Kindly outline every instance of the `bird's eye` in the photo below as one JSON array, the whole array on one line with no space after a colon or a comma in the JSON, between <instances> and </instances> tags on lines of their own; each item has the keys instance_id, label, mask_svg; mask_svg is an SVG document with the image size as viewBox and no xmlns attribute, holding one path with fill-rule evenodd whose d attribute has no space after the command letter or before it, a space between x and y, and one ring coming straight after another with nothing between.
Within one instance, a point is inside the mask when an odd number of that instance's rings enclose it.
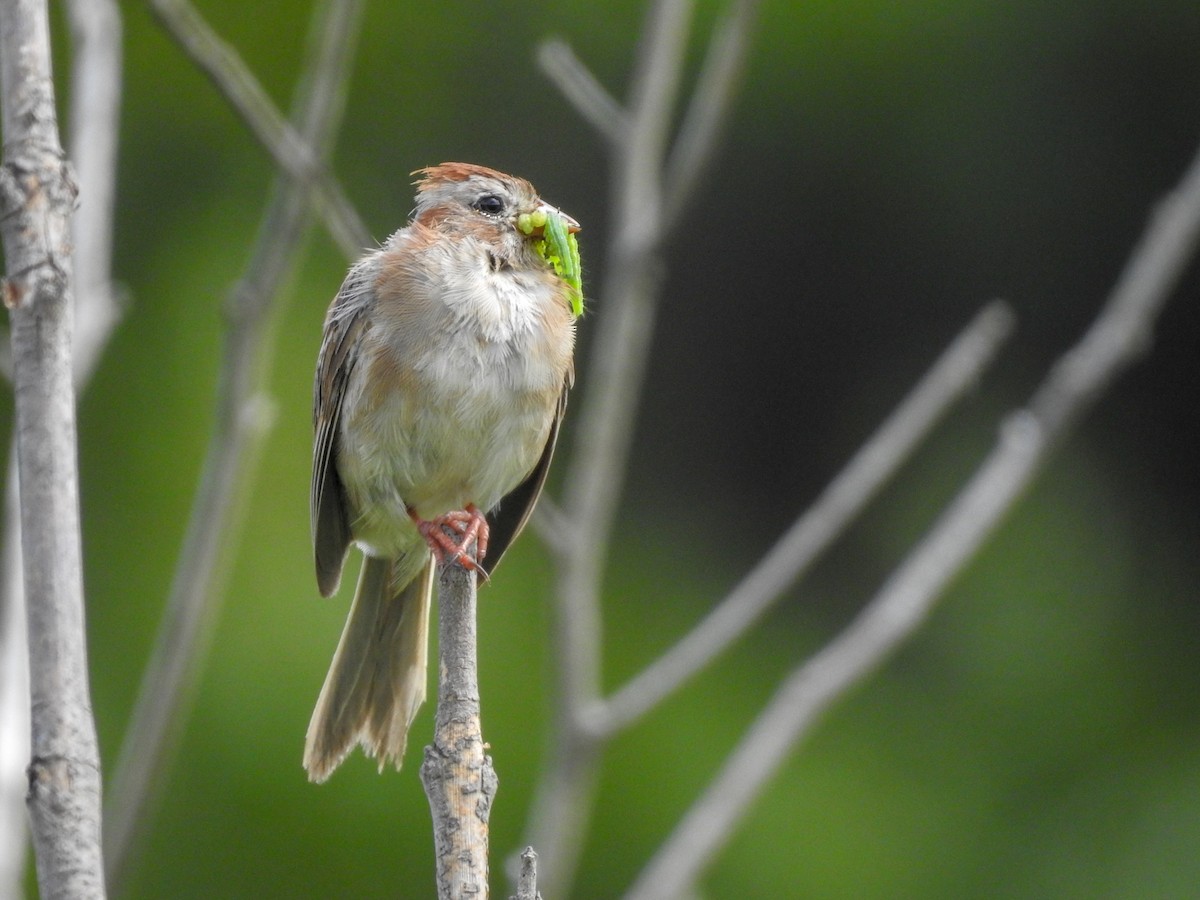
<instances>
[{"instance_id":1,"label":"bird's eye","mask_svg":"<svg viewBox=\"0 0 1200 900\"><path fill-rule=\"evenodd\" d=\"M497 195L493 194L485 194L475 201L473 205L475 209L487 215L498 215L503 212L505 205L503 199Z\"/></svg>"}]
</instances>

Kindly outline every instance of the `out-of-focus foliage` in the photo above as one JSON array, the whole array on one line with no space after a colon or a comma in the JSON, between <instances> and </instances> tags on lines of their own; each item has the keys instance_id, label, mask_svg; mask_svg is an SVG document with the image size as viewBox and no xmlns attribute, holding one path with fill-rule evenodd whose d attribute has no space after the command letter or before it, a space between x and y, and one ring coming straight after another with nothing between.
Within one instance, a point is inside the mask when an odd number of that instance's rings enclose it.
<instances>
[{"instance_id":1,"label":"out-of-focus foliage","mask_svg":"<svg viewBox=\"0 0 1200 900\"><path fill-rule=\"evenodd\" d=\"M1156 198L1176 181L1200 140L1200 8L1194 1L914 2L767 3L741 100L720 157L669 245L670 268L629 492L606 593L606 676L614 686L651 659L709 607L819 489L974 310L999 293L1018 309L1021 331L991 377L804 587L692 687L611 747L577 897L615 897L709 778L780 677L848 620L962 482L992 438L997 413L1022 398L1095 313ZM1184 897L1200 882L1200 638L1196 442L1198 282L1194 268L1162 323L1152 358L1129 375L1067 446L915 641L829 717L772 783L703 886L708 897ZM308 785L299 764L305 726L345 615L347 598L319 601L311 573L307 517L311 378L323 313L347 265L316 231L279 310L270 387L277 413L198 700L133 887L133 897L430 897L433 867L427 808L415 770L431 727L428 709L417 720L406 770L381 776L358 754L324 787ZM79 409L94 701L105 764L113 763L178 552L211 417L226 292L245 264L272 169L246 130L138 5L129 4L116 271L129 293L129 311ZM532 178L547 198L579 220L590 313L582 322L578 390L588 391L588 335L602 308L607 188L603 147L536 71L532 54L551 23L617 95L625 89L642 13L640 3L371 4L334 165L378 239L403 223L411 206L410 170L444 160L477 161ZM517 849L545 741L548 692L547 561L535 538L527 536L481 599L484 722L502 784L492 819L496 854ZM286 108L304 46L308 5L199 3ZM697 12L701 30L716 18L709 2Z\"/></svg>"}]
</instances>

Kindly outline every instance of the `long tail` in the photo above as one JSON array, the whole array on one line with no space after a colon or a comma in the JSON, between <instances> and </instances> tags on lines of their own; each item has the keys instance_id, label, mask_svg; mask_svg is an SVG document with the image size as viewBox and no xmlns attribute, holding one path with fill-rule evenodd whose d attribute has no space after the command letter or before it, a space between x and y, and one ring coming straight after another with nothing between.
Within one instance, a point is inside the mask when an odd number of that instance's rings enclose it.
<instances>
[{"instance_id":1,"label":"long tail","mask_svg":"<svg viewBox=\"0 0 1200 900\"><path fill-rule=\"evenodd\" d=\"M419 570L412 572L414 561L365 557L350 612L307 731L304 765L312 782L324 782L357 743L379 761L380 771L390 761L399 769L405 751L408 729L425 698L430 604L434 573L432 555L426 554Z\"/></svg>"}]
</instances>

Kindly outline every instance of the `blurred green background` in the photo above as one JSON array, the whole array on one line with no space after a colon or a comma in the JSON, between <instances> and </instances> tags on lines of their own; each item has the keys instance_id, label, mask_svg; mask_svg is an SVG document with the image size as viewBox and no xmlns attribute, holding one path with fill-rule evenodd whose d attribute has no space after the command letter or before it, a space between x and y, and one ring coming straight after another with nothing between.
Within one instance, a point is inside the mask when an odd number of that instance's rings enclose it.
<instances>
[{"instance_id":1,"label":"blurred green background","mask_svg":"<svg viewBox=\"0 0 1200 900\"><path fill-rule=\"evenodd\" d=\"M1018 310L1020 330L992 373L822 565L751 636L609 751L575 898L618 896L714 771L782 676L850 619L978 463L1004 410L1021 401L1095 314L1158 197L1176 182L1200 141L1200 7L1194 0L1029 2L767 2L742 92L720 155L668 247L669 272L631 475L606 588L606 684L622 684L701 616L806 505L983 302L1002 295ZM1161 322L1152 357L1126 376L1065 447L914 642L828 716L774 780L700 886L708 897L1193 897L1200 888L1200 524L1197 500L1198 269L1194 265ZM277 410L197 701L129 897L430 897L433 866L428 810L413 762L432 731L428 706L416 723L406 770L382 776L358 753L323 787L308 785L299 763L306 724L345 616L347 597L319 601L311 572L307 514L311 379L324 311L347 267L326 236L315 230L275 320L277 347L268 381ZM128 5L115 275L128 290L129 310L80 406L82 491L94 700L106 772L111 772L180 546L212 417L225 295L244 268L273 169L225 104L136 3ZM403 224L411 207L410 170L444 160L471 160L523 175L580 222L588 295L602 298L609 183L603 146L534 67L534 49L545 36L563 36L615 94L624 95L643 11L641 3L370 4L334 169L378 239ZM492 818L496 896L503 855L518 848L545 741L549 694L546 553L527 536L481 599L483 721L502 783ZM309 5L205 0L197 5L287 108L304 48ZM589 333L606 310L596 301L581 326L578 390L588 391ZM718 4L700 3L689 71L695 74ZM60 76L70 54L56 10Z\"/></svg>"}]
</instances>

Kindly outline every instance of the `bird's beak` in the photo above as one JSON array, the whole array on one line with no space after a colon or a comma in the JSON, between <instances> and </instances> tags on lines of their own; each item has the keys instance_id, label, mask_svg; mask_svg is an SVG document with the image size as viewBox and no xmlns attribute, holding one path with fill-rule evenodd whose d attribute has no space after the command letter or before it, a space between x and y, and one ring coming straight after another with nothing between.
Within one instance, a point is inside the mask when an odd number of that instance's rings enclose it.
<instances>
[{"instance_id":1,"label":"bird's beak","mask_svg":"<svg viewBox=\"0 0 1200 900\"><path fill-rule=\"evenodd\" d=\"M568 233L578 233L581 229L581 225L574 219L557 208L543 202L538 208L538 210L547 214L556 214L561 218L566 226Z\"/></svg>"}]
</instances>

